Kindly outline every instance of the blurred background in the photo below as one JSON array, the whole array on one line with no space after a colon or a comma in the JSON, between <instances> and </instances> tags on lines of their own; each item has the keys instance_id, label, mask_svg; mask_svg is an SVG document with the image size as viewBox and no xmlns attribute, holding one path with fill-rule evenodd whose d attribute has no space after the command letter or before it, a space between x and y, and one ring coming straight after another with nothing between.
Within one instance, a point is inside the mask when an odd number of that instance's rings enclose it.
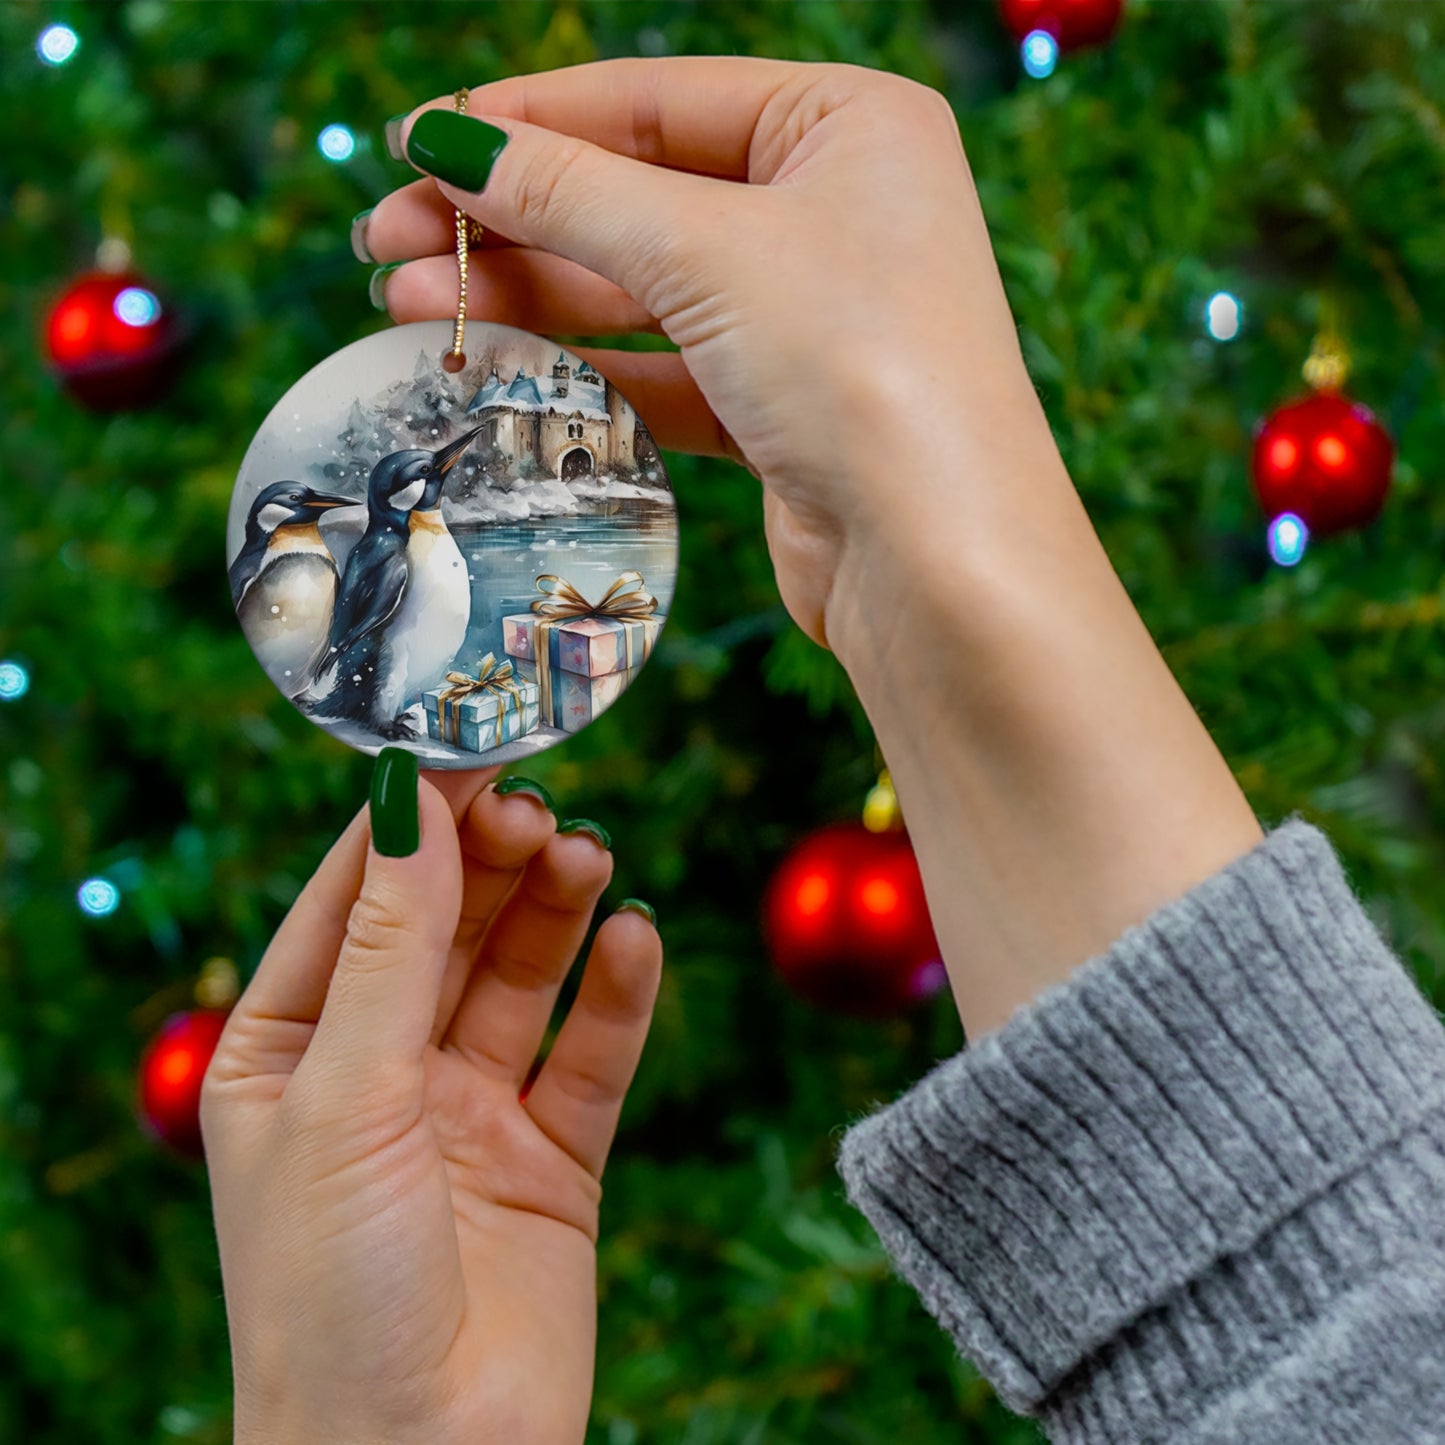
<instances>
[{"instance_id":1,"label":"blurred background","mask_svg":"<svg viewBox=\"0 0 1445 1445\"><path fill-rule=\"evenodd\" d=\"M1010 1L633 3L12 3L0 7L0 419L0 1440L55 1445L230 1441L228 1340L204 1165L183 1148L187 1054L152 1050L177 1015L225 1001L226 962L243 985L296 890L366 794L370 765L300 718L261 674L232 616L222 551L226 509L242 453L276 398L329 352L384 325L346 241L351 217L413 174L385 156L383 120L460 85L607 56L729 52L884 67L941 88L956 108L1030 366L1077 484L1126 586L1264 821L1300 812L1331 834L1376 919L1438 1003L1445 995L1445 659L1441 646L1445 428L1445 7L1426 4L1133 0L1095 36L1031 24ZM784 936L765 937L760 911L771 880L831 822L857 822L881 760L844 676L780 609L762 537L758 484L738 467L668 455L683 528L676 607L644 676L599 723L529 766L571 815L602 819L615 837L615 888L655 903L670 959L655 1027L606 1181L595 1445L1031 1441L888 1269L870 1229L846 1204L832 1161L840 1129L963 1044L946 994L907 1008L859 991L843 957L832 987L806 986ZM915 970L912 941L877 968ZM907 266L908 236L879 265Z\"/></svg>"}]
</instances>

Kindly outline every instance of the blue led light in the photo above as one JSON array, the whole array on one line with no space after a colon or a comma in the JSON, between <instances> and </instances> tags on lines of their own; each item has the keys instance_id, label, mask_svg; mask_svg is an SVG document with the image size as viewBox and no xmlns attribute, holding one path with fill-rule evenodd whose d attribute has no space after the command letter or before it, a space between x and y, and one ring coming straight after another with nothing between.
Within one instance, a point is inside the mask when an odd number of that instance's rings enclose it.
<instances>
[{"instance_id":1,"label":"blue led light","mask_svg":"<svg viewBox=\"0 0 1445 1445\"><path fill-rule=\"evenodd\" d=\"M48 26L40 35L36 44L37 53L42 61L51 66L60 66L68 62L75 54L79 47L79 38L74 30L62 23Z\"/></svg>"},{"instance_id":2,"label":"blue led light","mask_svg":"<svg viewBox=\"0 0 1445 1445\"><path fill-rule=\"evenodd\" d=\"M114 912L120 903L120 891L113 882L101 877L86 879L77 892L77 901L82 911L91 917L105 917Z\"/></svg>"},{"instance_id":3,"label":"blue led light","mask_svg":"<svg viewBox=\"0 0 1445 1445\"><path fill-rule=\"evenodd\" d=\"M113 310L116 317L124 323L137 328L150 325L157 321L161 314L161 306L157 297L147 289L136 287L127 287L117 295L113 304Z\"/></svg>"},{"instance_id":4,"label":"blue led light","mask_svg":"<svg viewBox=\"0 0 1445 1445\"><path fill-rule=\"evenodd\" d=\"M317 143L322 155L332 162L340 163L350 159L356 148L355 136L348 127L338 124L325 126L318 137Z\"/></svg>"},{"instance_id":5,"label":"blue led light","mask_svg":"<svg viewBox=\"0 0 1445 1445\"><path fill-rule=\"evenodd\" d=\"M1028 75L1037 79L1048 78L1054 71L1059 57L1059 46L1054 36L1047 31L1041 29L1030 32L1021 44L1021 55L1023 67Z\"/></svg>"},{"instance_id":6,"label":"blue led light","mask_svg":"<svg viewBox=\"0 0 1445 1445\"><path fill-rule=\"evenodd\" d=\"M15 701L24 696L28 690L30 682L29 674L25 667L17 662L7 660L0 663L0 701L6 702Z\"/></svg>"},{"instance_id":7,"label":"blue led light","mask_svg":"<svg viewBox=\"0 0 1445 1445\"><path fill-rule=\"evenodd\" d=\"M1243 306L1231 293L1221 291L1211 297L1205 308L1205 327L1212 339L1223 342L1231 340L1239 334L1243 319Z\"/></svg>"},{"instance_id":8,"label":"blue led light","mask_svg":"<svg viewBox=\"0 0 1445 1445\"><path fill-rule=\"evenodd\" d=\"M1309 539L1308 528L1302 519L1293 513L1285 512L1273 519L1268 528L1268 547L1271 558L1279 565L1287 567L1296 565L1303 558Z\"/></svg>"}]
</instances>

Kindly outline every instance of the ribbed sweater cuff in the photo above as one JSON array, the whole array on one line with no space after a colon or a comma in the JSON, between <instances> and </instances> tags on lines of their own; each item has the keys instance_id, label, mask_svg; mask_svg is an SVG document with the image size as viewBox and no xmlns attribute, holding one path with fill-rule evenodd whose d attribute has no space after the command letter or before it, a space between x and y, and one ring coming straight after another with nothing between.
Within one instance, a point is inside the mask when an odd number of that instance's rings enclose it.
<instances>
[{"instance_id":1,"label":"ribbed sweater cuff","mask_svg":"<svg viewBox=\"0 0 1445 1445\"><path fill-rule=\"evenodd\" d=\"M901 1273L1014 1409L1080 1418L1102 1410L1113 1417L1110 1428L1060 1430L1068 1438L1150 1439L1180 1393L1206 1393L1213 1362L1262 1356L1283 1312L1326 1307L1333 1289L1330 1248L1341 1249L1341 1275L1378 1250L1398 1219L1370 1179L1379 1156L1412 1155L1416 1193L1442 1156L1423 1123L1445 1103L1445 1031L1360 907L1324 834L1294 818L1232 864L1147 920L988 1037L938 1067L906 1095L846 1133L839 1163L851 1199L876 1228Z\"/></svg>"}]
</instances>

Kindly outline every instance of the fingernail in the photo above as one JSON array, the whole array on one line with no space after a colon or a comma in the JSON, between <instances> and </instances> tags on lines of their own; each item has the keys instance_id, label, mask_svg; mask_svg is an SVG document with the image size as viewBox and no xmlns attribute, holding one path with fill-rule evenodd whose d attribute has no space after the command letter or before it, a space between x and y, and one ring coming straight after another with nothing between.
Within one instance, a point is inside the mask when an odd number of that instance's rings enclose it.
<instances>
[{"instance_id":1,"label":"fingernail","mask_svg":"<svg viewBox=\"0 0 1445 1445\"><path fill-rule=\"evenodd\" d=\"M519 793L537 798L549 811L555 812L555 803L549 791L539 782L520 776L510 776L494 784L493 790L497 795L506 796Z\"/></svg>"},{"instance_id":2,"label":"fingernail","mask_svg":"<svg viewBox=\"0 0 1445 1445\"><path fill-rule=\"evenodd\" d=\"M378 853L391 857L406 857L416 852L419 844L418 761L415 754L403 748L385 747L378 755L372 778L370 798L370 815L373 843Z\"/></svg>"},{"instance_id":3,"label":"fingernail","mask_svg":"<svg viewBox=\"0 0 1445 1445\"><path fill-rule=\"evenodd\" d=\"M611 839L609 833L599 824L589 819L573 819L561 823L557 830L559 834L587 833L604 849L611 850Z\"/></svg>"},{"instance_id":4,"label":"fingernail","mask_svg":"<svg viewBox=\"0 0 1445 1445\"><path fill-rule=\"evenodd\" d=\"M350 244L356 258L363 263L375 265L376 259L369 250L366 239L367 224L374 208L368 208L357 214L352 220L350 230Z\"/></svg>"},{"instance_id":5,"label":"fingernail","mask_svg":"<svg viewBox=\"0 0 1445 1445\"><path fill-rule=\"evenodd\" d=\"M396 262L383 265L374 270L369 281L368 292L371 302L375 308L382 311L386 311L385 288L387 276L405 262Z\"/></svg>"},{"instance_id":6,"label":"fingernail","mask_svg":"<svg viewBox=\"0 0 1445 1445\"><path fill-rule=\"evenodd\" d=\"M656 914L652 906L640 899L632 898L626 898L618 906L616 912L632 911L644 916L650 924L656 925Z\"/></svg>"},{"instance_id":7,"label":"fingernail","mask_svg":"<svg viewBox=\"0 0 1445 1445\"><path fill-rule=\"evenodd\" d=\"M416 120L406 141L406 156L414 165L444 181L468 192L480 192L485 186L494 164L509 139L505 132L485 122L451 111L432 109L424 112Z\"/></svg>"},{"instance_id":8,"label":"fingernail","mask_svg":"<svg viewBox=\"0 0 1445 1445\"><path fill-rule=\"evenodd\" d=\"M391 117L385 122L384 131L385 145L389 154L394 160L403 161L405 157L403 150L401 134L403 125L409 112Z\"/></svg>"}]
</instances>

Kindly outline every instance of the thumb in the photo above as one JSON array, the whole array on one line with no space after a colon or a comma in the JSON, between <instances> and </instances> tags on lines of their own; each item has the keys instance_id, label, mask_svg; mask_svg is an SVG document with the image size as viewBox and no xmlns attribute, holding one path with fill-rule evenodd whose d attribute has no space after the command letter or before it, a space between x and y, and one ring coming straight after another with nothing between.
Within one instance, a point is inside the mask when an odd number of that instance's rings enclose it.
<instances>
[{"instance_id":1,"label":"thumb","mask_svg":"<svg viewBox=\"0 0 1445 1445\"><path fill-rule=\"evenodd\" d=\"M702 277L688 274L710 242L729 239L713 222L726 205L733 230L747 222L736 210L748 201L748 187L651 165L511 117L483 118L436 107L419 111L403 128L402 147L406 160L434 178L453 205L514 242L567 258L616 283L660 320L687 305Z\"/></svg>"},{"instance_id":2,"label":"thumb","mask_svg":"<svg viewBox=\"0 0 1445 1445\"><path fill-rule=\"evenodd\" d=\"M447 798L429 783L419 782L416 756L404 748L385 748L378 758L371 793L369 842L361 891L352 909L316 1029L298 1073L316 1071L331 1087L339 1081L357 1087L402 1077L419 1064L434 1027L448 953L455 936L462 900L462 862L456 826Z\"/></svg>"}]
</instances>

